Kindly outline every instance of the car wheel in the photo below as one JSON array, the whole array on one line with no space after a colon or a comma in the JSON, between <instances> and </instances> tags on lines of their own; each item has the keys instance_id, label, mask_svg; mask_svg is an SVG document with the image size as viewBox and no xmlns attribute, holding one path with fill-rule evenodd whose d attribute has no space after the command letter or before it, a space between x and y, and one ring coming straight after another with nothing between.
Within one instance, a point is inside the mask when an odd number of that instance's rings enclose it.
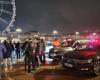
<instances>
[{"instance_id":1,"label":"car wheel","mask_svg":"<svg viewBox=\"0 0 100 80\"><path fill-rule=\"evenodd\" d=\"M99 74L100 76L100 58L99 60L97 59L96 58L94 62L93 60L93 71L94 75L98 76Z\"/></svg>"}]
</instances>

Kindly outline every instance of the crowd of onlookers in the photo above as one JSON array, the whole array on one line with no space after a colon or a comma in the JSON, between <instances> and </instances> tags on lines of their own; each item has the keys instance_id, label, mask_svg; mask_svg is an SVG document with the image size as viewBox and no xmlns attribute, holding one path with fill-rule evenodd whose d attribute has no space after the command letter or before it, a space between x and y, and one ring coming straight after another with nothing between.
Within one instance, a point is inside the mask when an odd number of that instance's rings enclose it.
<instances>
[{"instance_id":1,"label":"crowd of onlookers","mask_svg":"<svg viewBox=\"0 0 100 80\"><path fill-rule=\"evenodd\" d=\"M37 67L38 69L39 64L41 63L45 63L45 53L44 55L45 47L45 43L43 39L37 38L31 38L33 39L29 38L31 39L27 39L23 42L17 41L19 42L13 42L9 39L5 40L2 42L0 40L0 70L2 66L4 67L4 71L8 71L8 70L13 68L13 57L16 57L17 61L18 60L22 57L24 56L25 60L24 58L25 64L25 70L27 70L29 72L34 71ZM1 69L0 72L2 71Z\"/></svg>"},{"instance_id":2,"label":"crowd of onlookers","mask_svg":"<svg viewBox=\"0 0 100 80\"><path fill-rule=\"evenodd\" d=\"M45 47L45 43L43 39L37 38L33 38L35 39L29 39L28 41L24 42L23 46L23 50L25 53L25 70L27 70L29 72L34 71L39 67L40 63L45 63L45 53L44 55ZM28 69L27 67L28 65ZM31 67L32 67L32 68L31 69Z\"/></svg>"},{"instance_id":3,"label":"crowd of onlookers","mask_svg":"<svg viewBox=\"0 0 100 80\"><path fill-rule=\"evenodd\" d=\"M6 71L13 68L13 64L14 60L13 60L14 58L12 57L16 57L17 61L18 60L23 57L24 57L25 69L29 74L31 71L35 71L37 68L38 70L38 68L41 63L45 63L45 52L46 44L44 40L45 39L37 38L30 38L28 39L27 39L23 41L12 42L10 39L4 40L2 43L0 40L0 70L2 65L3 67L4 65L4 70ZM69 42L66 40L55 39L51 41L53 48L55 48L63 46L68 46L72 45L70 43L70 40Z\"/></svg>"}]
</instances>

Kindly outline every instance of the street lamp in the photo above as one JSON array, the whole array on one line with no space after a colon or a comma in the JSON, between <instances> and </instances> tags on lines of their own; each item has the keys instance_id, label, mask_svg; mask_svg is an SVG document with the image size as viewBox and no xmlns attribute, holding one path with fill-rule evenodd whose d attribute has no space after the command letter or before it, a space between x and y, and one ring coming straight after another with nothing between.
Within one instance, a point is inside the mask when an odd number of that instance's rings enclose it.
<instances>
[{"instance_id":1,"label":"street lamp","mask_svg":"<svg viewBox=\"0 0 100 80\"><path fill-rule=\"evenodd\" d=\"M80 33L79 32L75 32L75 35L79 35Z\"/></svg>"},{"instance_id":2,"label":"street lamp","mask_svg":"<svg viewBox=\"0 0 100 80\"><path fill-rule=\"evenodd\" d=\"M77 40L78 39L81 37L79 35L81 34L79 32L75 32L75 36Z\"/></svg>"},{"instance_id":3,"label":"street lamp","mask_svg":"<svg viewBox=\"0 0 100 80\"><path fill-rule=\"evenodd\" d=\"M17 33L21 33L22 31L22 29L21 28L17 28L16 31Z\"/></svg>"},{"instance_id":4,"label":"street lamp","mask_svg":"<svg viewBox=\"0 0 100 80\"><path fill-rule=\"evenodd\" d=\"M52 34L53 32L53 36L54 35L58 34L58 31L57 30L53 30Z\"/></svg>"},{"instance_id":5,"label":"street lamp","mask_svg":"<svg viewBox=\"0 0 100 80\"><path fill-rule=\"evenodd\" d=\"M57 34L58 36L58 31L57 30L53 30L52 35L53 33L53 38L56 38Z\"/></svg>"},{"instance_id":6,"label":"street lamp","mask_svg":"<svg viewBox=\"0 0 100 80\"><path fill-rule=\"evenodd\" d=\"M21 28L17 28L16 31L19 38L20 36L21 31L22 33L22 29Z\"/></svg>"}]
</instances>

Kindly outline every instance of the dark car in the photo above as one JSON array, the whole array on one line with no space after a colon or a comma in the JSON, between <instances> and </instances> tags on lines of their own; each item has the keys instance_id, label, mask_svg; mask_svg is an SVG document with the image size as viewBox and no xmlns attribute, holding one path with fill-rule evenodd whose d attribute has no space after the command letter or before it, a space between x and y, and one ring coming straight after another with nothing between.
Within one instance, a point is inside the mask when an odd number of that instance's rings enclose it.
<instances>
[{"instance_id":1,"label":"dark car","mask_svg":"<svg viewBox=\"0 0 100 80\"><path fill-rule=\"evenodd\" d=\"M75 68L76 69L82 71L86 71L91 72L96 75L100 75L100 43L88 42L87 44L87 42L84 44L80 44L76 42L75 42L74 46L70 47L62 47L58 49L56 49L55 56L56 54L55 59L57 55L58 56L61 56L60 59L62 63L63 67Z\"/></svg>"},{"instance_id":2,"label":"dark car","mask_svg":"<svg viewBox=\"0 0 100 80\"><path fill-rule=\"evenodd\" d=\"M59 47L57 48L51 48L49 51L49 58L56 59L62 56L63 54L62 53L74 50L74 48L72 48L76 43L75 41L75 43L69 46L65 46L64 43Z\"/></svg>"},{"instance_id":3,"label":"dark car","mask_svg":"<svg viewBox=\"0 0 100 80\"><path fill-rule=\"evenodd\" d=\"M81 40L77 40L77 41L73 42L73 44L69 46L65 46L61 45L61 47L55 48L51 48L49 51L49 58L54 59L60 59L61 60L62 55L65 53L72 51L74 51L78 44L78 46L79 46L78 42ZM83 41L82 39L81 42Z\"/></svg>"},{"instance_id":4,"label":"dark car","mask_svg":"<svg viewBox=\"0 0 100 80\"><path fill-rule=\"evenodd\" d=\"M75 68L82 71L88 71L94 73L96 75L100 75L100 44L98 44L94 45L96 44L89 45L91 44L86 44L86 46L85 44L83 48L82 46L76 48L75 50L67 52L63 54L62 63L63 66L66 67Z\"/></svg>"}]
</instances>

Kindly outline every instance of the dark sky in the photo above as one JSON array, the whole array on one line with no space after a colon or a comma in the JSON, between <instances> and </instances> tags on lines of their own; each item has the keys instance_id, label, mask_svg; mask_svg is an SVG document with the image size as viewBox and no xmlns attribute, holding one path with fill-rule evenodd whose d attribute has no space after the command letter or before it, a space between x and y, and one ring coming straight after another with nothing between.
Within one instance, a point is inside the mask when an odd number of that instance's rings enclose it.
<instances>
[{"instance_id":1,"label":"dark sky","mask_svg":"<svg viewBox=\"0 0 100 80\"><path fill-rule=\"evenodd\" d=\"M99 30L100 28L100 0L16 0L17 13L16 20L16 25L17 27L21 27L24 31L36 30L42 32L52 32L52 30L57 30L62 33L69 32L81 31L85 31L90 30L88 31L95 30Z\"/></svg>"}]
</instances>

